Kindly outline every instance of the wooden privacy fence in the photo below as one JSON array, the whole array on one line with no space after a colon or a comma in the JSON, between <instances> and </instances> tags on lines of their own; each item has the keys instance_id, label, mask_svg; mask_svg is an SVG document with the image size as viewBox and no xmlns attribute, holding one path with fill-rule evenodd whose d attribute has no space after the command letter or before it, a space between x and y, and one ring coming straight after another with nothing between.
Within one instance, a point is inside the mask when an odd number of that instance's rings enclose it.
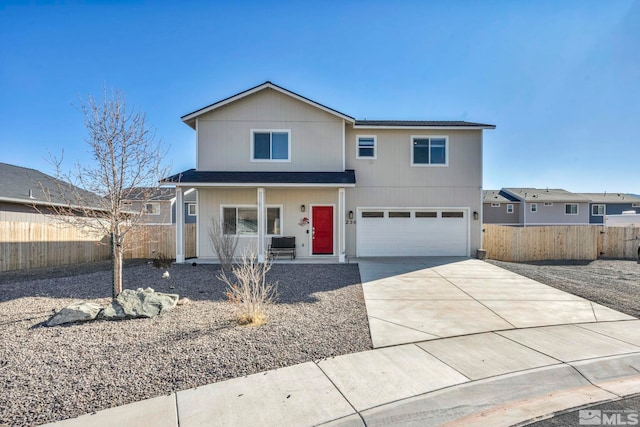
<instances>
[{"instance_id":1,"label":"wooden privacy fence","mask_svg":"<svg viewBox=\"0 0 640 427\"><path fill-rule=\"evenodd\" d=\"M47 222L0 221L0 271L59 266L105 260L110 259L109 237L90 230L59 223L52 220ZM125 253L125 258L152 258L157 254L163 254L175 258L175 225L142 226L127 238L131 244L131 250ZM185 255L187 258L196 256L196 224L185 224Z\"/></svg>"},{"instance_id":2,"label":"wooden privacy fence","mask_svg":"<svg viewBox=\"0 0 640 427\"><path fill-rule=\"evenodd\" d=\"M176 254L176 224L165 225L141 226L127 236L126 241L128 245L129 249L125 254L125 258L152 258L157 255L161 254L175 258ZM196 224L185 224L184 234L185 250L185 258L196 257Z\"/></svg>"},{"instance_id":3,"label":"wooden privacy fence","mask_svg":"<svg viewBox=\"0 0 640 427\"><path fill-rule=\"evenodd\" d=\"M86 229L82 229L68 225L48 223L2 221L0 225L0 271L58 266L70 264L89 262L110 259L110 248L106 237Z\"/></svg>"},{"instance_id":4,"label":"wooden privacy fence","mask_svg":"<svg viewBox=\"0 0 640 427\"><path fill-rule=\"evenodd\" d=\"M640 241L640 227L604 227L596 225L574 226L540 226L522 227L504 226L485 224L483 228L483 246L487 253L488 258L498 260L515 262L553 260L594 260L600 258L631 259L637 258L638 245Z\"/></svg>"}]
</instances>

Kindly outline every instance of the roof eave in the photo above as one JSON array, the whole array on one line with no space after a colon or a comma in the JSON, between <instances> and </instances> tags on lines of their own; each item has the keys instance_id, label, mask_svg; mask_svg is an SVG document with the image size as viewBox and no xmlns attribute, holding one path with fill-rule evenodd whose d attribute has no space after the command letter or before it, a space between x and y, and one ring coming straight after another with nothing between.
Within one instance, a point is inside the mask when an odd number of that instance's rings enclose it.
<instances>
[{"instance_id":1,"label":"roof eave","mask_svg":"<svg viewBox=\"0 0 640 427\"><path fill-rule=\"evenodd\" d=\"M262 187L267 188L283 188L287 187L306 188L332 188L355 187L356 183L262 183L258 182L250 183L229 183L193 182L182 182L178 183L174 182L164 182L160 185L169 185L177 187L215 187L220 188L222 187L237 188L243 187L250 188Z\"/></svg>"},{"instance_id":2,"label":"roof eave","mask_svg":"<svg viewBox=\"0 0 640 427\"><path fill-rule=\"evenodd\" d=\"M478 126L415 126L417 125L406 126L394 125L396 126L382 125L355 125L354 123L353 128L356 129L381 129L398 130L402 129L411 130L491 130L496 128L496 125Z\"/></svg>"}]
</instances>

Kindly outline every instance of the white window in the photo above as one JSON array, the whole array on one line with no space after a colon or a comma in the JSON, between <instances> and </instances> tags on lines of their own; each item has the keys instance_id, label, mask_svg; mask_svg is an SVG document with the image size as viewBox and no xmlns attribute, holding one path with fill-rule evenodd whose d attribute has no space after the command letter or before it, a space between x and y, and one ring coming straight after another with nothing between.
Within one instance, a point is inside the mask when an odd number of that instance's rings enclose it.
<instances>
[{"instance_id":1,"label":"white window","mask_svg":"<svg viewBox=\"0 0 640 427\"><path fill-rule=\"evenodd\" d=\"M509 214L513 214L514 212L514 205L512 204L507 204L507 213Z\"/></svg>"},{"instance_id":2,"label":"white window","mask_svg":"<svg viewBox=\"0 0 640 427\"><path fill-rule=\"evenodd\" d=\"M444 136L411 136L411 166L448 166L448 137Z\"/></svg>"},{"instance_id":3,"label":"white window","mask_svg":"<svg viewBox=\"0 0 640 427\"><path fill-rule=\"evenodd\" d=\"M592 216L604 216L605 214L605 205L603 204L595 204L593 205L592 206Z\"/></svg>"},{"instance_id":4,"label":"white window","mask_svg":"<svg viewBox=\"0 0 640 427\"><path fill-rule=\"evenodd\" d=\"M257 206L226 206L222 208L223 212L223 219L225 234L250 235L257 235L258 229ZM266 211L266 225L265 229L267 235L282 235L282 210L281 206L267 206Z\"/></svg>"},{"instance_id":5,"label":"white window","mask_svg":"<svg viewBox=\"0 0 640 427\"><path fill-rule=\"evenodd\" d=\"M544 202L544 206L553 206L553 203L551 202Z\"/></svg>"},{"instance_id":6,"label":"white window","mask_svg":"<svg viewBox=\"0 0 640 427\"><path fill-rule=\"evenodd\" d=\"M358 135L357 138L357 148L356 159L377 159L376 147L377 143L376 136L362 136Z\"/></svg>"},{"instance_id":7,"label":"white window","mask_svg":"<svg viewBox=\"0 0 640 427\"><path fill-rule=\"evenodd\" d=\"M491 207L499 207L502 205L499 203L491 203Z\"/></svg>"},{"instance_id":8,"label":"white window","mask_svg":"<svg viewBox=\"0 0 640 427\"><path fill-rule=\"evenodd\" d=\"M146 203L144 206L144 213L148 215L159 215L160 213L160 203L153 202L155 203Z\"/></svg>"},{"instance_id":9,"label":"white window","mask_svg":"<svg viewBox=\"0 0 640 427\"><path fill-rule=\"evenodd\" d=\"M189 203L188 206L188 215L191 216L196 216L197 214L196 208L196 204L194 203Z\"/></svg>"},{"instance_id":10,"label":"white window","mask_svg":"<svg viewBox=\"0 0 640 427\"><path fill-rule=\"evenodd\" d=\"M251 129L251 161L263 161L286 162L291 161L290 130L286 129L268 130L261 130Z\"/></svg>"},{"instance_id":11,"label":"white window","mask_svg":"<svg viewBox=\"0 0 640 427\"><path fill-rule=\"evenodd\" d=\"M632 207L640 207L640 203L632 203Z\"/></svg>"},{"instance_id":12,"label":"white window","mask_svg":"<svg viewBox=\"0 0 640 427\"><path fill-rule=\"evenodd\" d=\"M530 205L530 210L532 213L536 213L537 211L537 203L533 203L531 204Z\"/></svg>"},{"instance_id":13,"label":"white window","mask_svg":"<svg viewBox=\"0 0 640 427\"><path fill-rule=\"evenodd\" d=\"M578 204L570 203L572 204L565 204L565 214L568 215L578 215Z\"/></svg>"}]
</instances>

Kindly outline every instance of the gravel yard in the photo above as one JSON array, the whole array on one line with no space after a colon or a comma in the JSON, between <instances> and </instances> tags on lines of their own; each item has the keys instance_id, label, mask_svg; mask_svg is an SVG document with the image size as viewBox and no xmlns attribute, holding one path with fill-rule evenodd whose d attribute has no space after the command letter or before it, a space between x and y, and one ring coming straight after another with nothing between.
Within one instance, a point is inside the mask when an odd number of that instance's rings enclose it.
<instances>
[{"instance_id":1,"label":"gravel yard","mask_svg":"<svg viewBox=\"0 0 640 427\"><path fill-rule=\"evenodd\" d=\"M530 278L545 284L581 297L635 317L640 317L640 265L634 260L595 260L595 261L515 263L496 261L491 260L487 262Z\"/></svg>"},{"instance_id":2,"label":"gravel yard","mask_svg":"<svg viewBox=\"0 0 640 427\"><path fill-rule=\"evenodd\" d=\"M126 266L124 273L124 288L151 287L160 292L176 293L192 301L156 318L115 322L99 321L62 327L42 326L52 313L75 301L90 300L106 305L110 299L111 273L109 263L97 263L81 266L0 274L0 422L13 426L34 425L59 420L180 390L262 371L364 350L372 348L358 269L357 265L303 264L275 264L268 278L279 281L279 301L269 312L269 321L261 327L239 326L234 322L233 308L224 295L224 285L216 279L217 267L210 265L179 265L170 269L171 278L161 279L162 272L146 264L138 262Z\"/></svg>"}]
</instances>

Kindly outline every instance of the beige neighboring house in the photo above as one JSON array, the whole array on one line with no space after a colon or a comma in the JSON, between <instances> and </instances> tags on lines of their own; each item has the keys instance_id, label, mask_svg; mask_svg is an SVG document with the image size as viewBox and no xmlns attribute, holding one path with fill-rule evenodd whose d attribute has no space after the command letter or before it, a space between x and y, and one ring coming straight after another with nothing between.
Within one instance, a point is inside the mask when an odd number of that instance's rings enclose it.
<instances>
[{"instance_id":1,"label":"beige neighboring house","mask_svg":"<svg viewBox=\"0 0 640 427\"><path fill-rule=\"evenodd\" d=\"M176 223L176 193L175 188L155 188L141 187L132 190L129 198L124 201L129 206L128 210L135 212L142 212L142 223L149 225L164 225ZM197 217L197 194L196 189L192 188L184 191L183 204L183 213L184 223L196 223Z\"/></svg>"},{"instance_id":2,"label":"beige neighboring house","mask_svg":"<svg viewBox=\"0 0 640 427\"><path fill-rule=\"evenodd\" d=\"M471 256L482 246L482 146L484 129L495 129L493 125L456 121L359 120L269 82L257 86L185 115L182 120L196 132L197 150L196 167L164 179L162 185L175 186L178 204L182 203L185 189L197 188L198 197L197 258L215 260L208 236L208 225L213 220L225 220L228 232L239 236L238 253L249 246L262 260L273 236L295 236L297 258L327 258L342 262L351 256ZM177 262L184 261L183 227L177 226ZM184 224L184 215L177 214L177 224Z\"/></svg>"}]
</instances>

